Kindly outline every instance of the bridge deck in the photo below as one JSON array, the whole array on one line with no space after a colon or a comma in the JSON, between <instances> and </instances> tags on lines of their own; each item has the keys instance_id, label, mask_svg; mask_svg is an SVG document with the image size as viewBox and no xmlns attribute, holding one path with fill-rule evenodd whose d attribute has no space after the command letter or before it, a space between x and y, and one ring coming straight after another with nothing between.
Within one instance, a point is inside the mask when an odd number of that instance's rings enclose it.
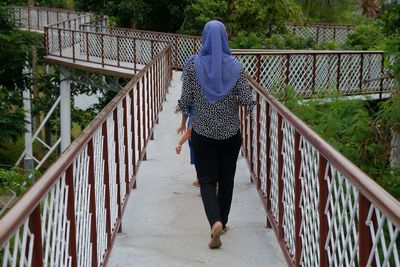
<instances>
[{"instance_id":1,"label":"bridge deck","mask_svg":"<svg viewBox=\"0 0 400 267\"><path fill-rule=\"evenodd\" d=\"M142 163L137 179L137 188L131 194L122 222L122 233L118 234L109 262L109 266L267 266L286 266L285 260L272 230L264 228L265 220L263 208L253 185L249 181L249 173L244 159L240 157L238 163L234 195L229 224L231 228L222 238L223 245L221 249L211 251L207 246L209 235L209 228L199 194L199 190L191 185L195 175L194 167L189 164L188 146L185 145L181 155L176 155L174 149L180 137L175 133L180 121L180 114L173 113L180 94L180 72L175 72L173 81L163 111L160 115L160 121L155 130L155 140L150 142L147 152L148 160Z\"/></svg>"}]
</instances>

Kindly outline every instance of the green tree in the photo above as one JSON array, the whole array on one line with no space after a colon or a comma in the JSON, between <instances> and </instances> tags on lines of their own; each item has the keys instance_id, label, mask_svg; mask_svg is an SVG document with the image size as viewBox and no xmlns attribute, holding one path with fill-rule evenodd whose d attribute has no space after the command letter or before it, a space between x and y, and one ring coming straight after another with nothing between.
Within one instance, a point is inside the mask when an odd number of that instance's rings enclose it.
<instances>
[{"instance_id":1,"label":"green tree","mask_svg":"<svg viewBox=\"0 0 400 267\"><path fill-rule=\"evenodd\" d=\"M14 141L24 133L24 112L22 106L22 93L25 88L31 85L30 80L31 78L29 73L25 69L30 67L32 55L32 44L40 45L42 42L42 36L38 34L24 31L14 30L12 22L9 16L9 12L6 8L2 7L0 9L0 62L3 62L0 65L0 148L5 142Z\"/></svg>"}]
</instances>

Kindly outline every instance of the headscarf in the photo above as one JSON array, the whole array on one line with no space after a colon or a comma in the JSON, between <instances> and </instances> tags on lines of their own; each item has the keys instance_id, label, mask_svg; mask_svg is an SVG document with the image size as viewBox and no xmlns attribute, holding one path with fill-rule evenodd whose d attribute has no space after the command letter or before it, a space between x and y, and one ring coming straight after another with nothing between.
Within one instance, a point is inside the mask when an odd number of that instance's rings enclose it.
<instances>
[{"instance_id":1,"label":"headscarf","mask_svg":"<svg viewBox=\"0 0 400 267\"><path fill-rule=\"evenodd\" d=\"M228 43L227 33L224 24L219 21L211 20L204 27L202 39L202 47L198 55L194 56L194 60L196 75L209 103L214 103L226 96L235 86L239 77L243 65L232 56Z\"/></svg>"}]
</instances>

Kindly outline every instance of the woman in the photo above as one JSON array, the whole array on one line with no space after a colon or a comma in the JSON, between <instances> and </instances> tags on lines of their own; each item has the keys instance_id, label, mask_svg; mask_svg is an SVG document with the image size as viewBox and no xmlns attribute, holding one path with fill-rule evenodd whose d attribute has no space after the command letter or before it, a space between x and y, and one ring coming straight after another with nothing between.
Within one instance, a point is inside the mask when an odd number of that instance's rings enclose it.
<instances>
[{"instance_id":1,"label":"woman","mask_svg":"<svg viewBox=\"0 0 400 267\"><path fill-rule=\"evenodd\" d=\"M252 94L241 64L232 55L228 44L227 33L224 25L220 21L212 20L204 26L202 41L202 47L198 55L192 56L185 65L182 77L183 82L181 99L177 102L185 117L190 106L195 108L192 125L193 129L191 138L196 159L195 165L200 185L201 195L206 214L211 228L211 239L207 245L211 248L219 248L222 244L219 236L225 231L231 205L237 157L241 146L240 124L238 112L240 105L246 105L252 109L253 105ZM218 183L218 193L215 192Z\"/></svg>"}]
</instances>

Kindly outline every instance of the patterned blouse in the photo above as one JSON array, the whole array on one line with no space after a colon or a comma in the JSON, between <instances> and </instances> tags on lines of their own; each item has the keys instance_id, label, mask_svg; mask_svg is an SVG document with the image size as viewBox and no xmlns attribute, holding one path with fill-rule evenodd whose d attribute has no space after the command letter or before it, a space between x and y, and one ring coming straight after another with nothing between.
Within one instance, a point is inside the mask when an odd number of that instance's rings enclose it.
<instances>
[{"instance_id":1,"label":"patterned blouse","mask_svg":"<svg viewBox=\"0 0 400 267\"><path fill-rule=\"evenodd\" d=\"M185 75L184 75L181 98L178 102L179 109L185 114L188 114L188 108L192 105L195 109L192 125L195 132L201 135L218 140L223 140L233 136L238 132L240 125L238 110L238 106L249 106L245 114L252 113L253 107L255 103L252 98L252 93L243 69L241 72L238 80L231 92L217 102L212 104L208 102L199 82L196 76L194 62L193 60L187 63Z\"/></svg>"}]
</instances>

